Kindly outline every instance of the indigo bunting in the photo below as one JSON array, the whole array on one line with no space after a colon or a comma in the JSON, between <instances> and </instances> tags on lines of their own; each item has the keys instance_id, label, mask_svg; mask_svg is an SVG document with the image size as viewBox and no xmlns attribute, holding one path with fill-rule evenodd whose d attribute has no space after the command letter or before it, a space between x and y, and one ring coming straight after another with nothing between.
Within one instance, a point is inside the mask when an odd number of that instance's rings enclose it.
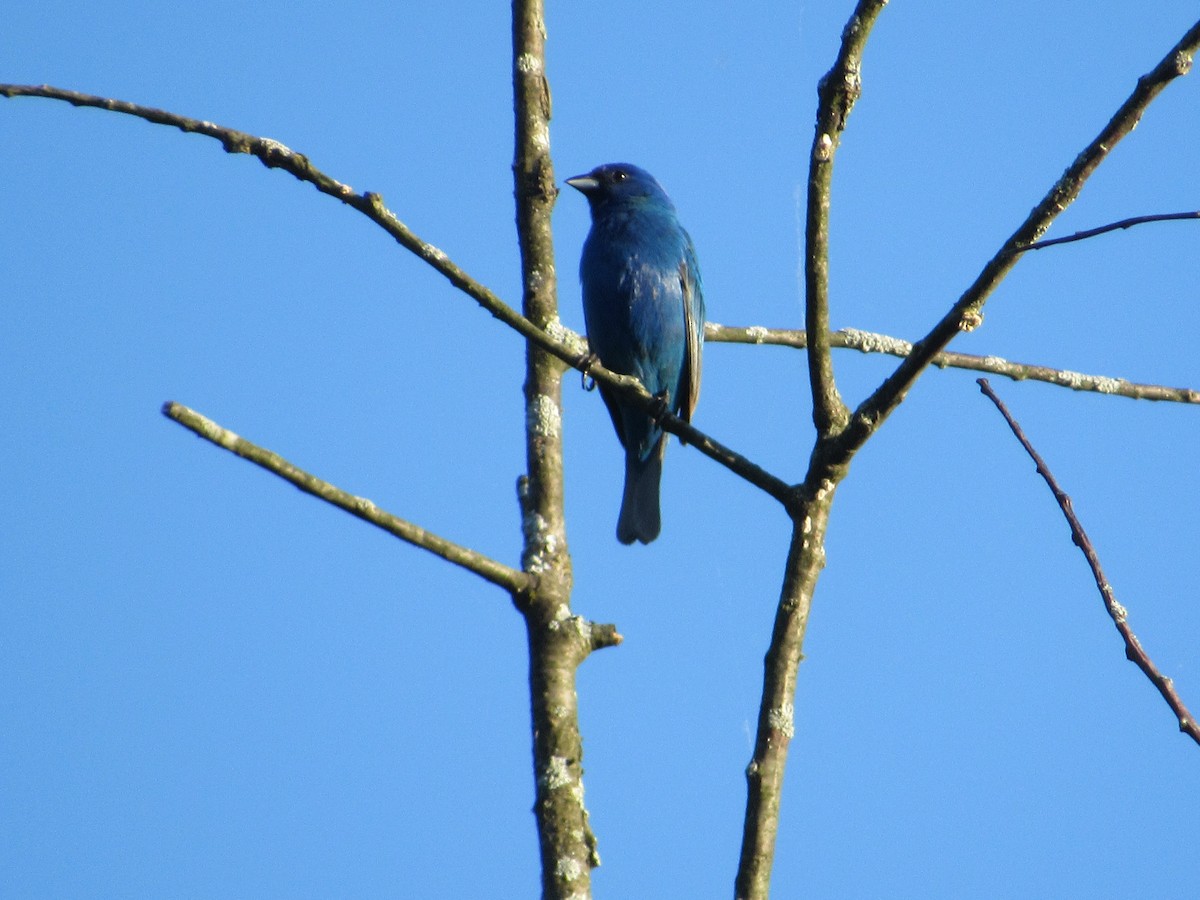
<instances>
[{"instance_id":1,"label":"indigo bunting","mask_svg":"<svg viewBox=\"0 0 1200 900\"><path fill-rule=\"evenodd\" d=\"M583 247L580 269L584 315L590 349L608 370L635 377L673 413L690 422L699 394L705 313L700 276L692 240L677 219L675 206L652 175L631 164L605 164L565 182L586 195L593 224ZM619 400L613 391L600 384L600 391L625 451L625 484L617 528L617 539L624 544L652 542L660 534L659 490L667 436L653 417Z\"/></svg>"}]
</instances>

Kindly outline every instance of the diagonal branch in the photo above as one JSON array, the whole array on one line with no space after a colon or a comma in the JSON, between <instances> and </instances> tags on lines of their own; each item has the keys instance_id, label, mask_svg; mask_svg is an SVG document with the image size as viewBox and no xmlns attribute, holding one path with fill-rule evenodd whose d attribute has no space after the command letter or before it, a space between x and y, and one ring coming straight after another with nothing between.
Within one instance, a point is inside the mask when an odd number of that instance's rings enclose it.
<instances>
[{"instance_id":1,"label":"diagonal branch","mask_svg":"<svg viewBox=\"0 0 1200 900\"><path fill-rule=\"evenodd\" d=\"M167 402L163 407L163 414L214 444L235 454L286 480L301 490L329 503L417 547L424 549L445 560L461 567L514 594L527 590L531 582L530 576L500 563L480 553L445 539L381 509L368 499L350 494L298 468L274 452L258 446L223 428L195 411L175 402Z\"/></svg>"},{"instance_id":2,"label":"diagonal branch","mask_svg":"<svg viewBox=\"0 0 1200 900\"><path fill-rule=\"evenodd\" d=\"M565 363L623 392L629 401L652 413L660 412L661 404L647 392L637 379L612 372L586 358L580 338L556 320L548 321L545 329L540 328L455 264L444 251L418 237L385 206L379 193L361 193L316 168L305 156L272 139L255 136L208 122L137 104L46 86L0 84L0 97L33 97L64 101L78 107L90 107L121 113L218 140L228 153L246 153L259 159L265 167L281 169L362 213L392 236L398 243L425 261L483 308L533 344L545 350ZM663 417L663 427L695 446L706 455L780 501L788 495L790 485L676 417L668 415Z\"/></svg>"},{"instance_id":3,"label":"diagonal branch","mask_svg":"<svg viewBox=\"0 0 1200 900\"><path fill-rule=\"evenodd\" d=\"M402 246L426 262L495 317L515 330L527 339L539 344L568 363L572 362L563 347L483 285L473 279L440 249L417 236L387 208L379 194L370 192L358 193L350 186L322 172L305 156L272 139L254 136L228 127L125 101L91 95L48 86L0 84L0 97L35 97L65 101L75 106L97 108L133 116L152 123L174 127L184 132L204 135L219 141L227 153L253 155L268 168L281 169L363 214L382 228Z\"/></svg>"},{"instance_id":4,"label":"diagonal branch","mask_svg":"<svg viewBox=\"0 0 1200 900\"><path fill-rule=\"evenodd\" d=\"M1074 511L1071 499L1062 489L1042 458L1032 445L1005 405L991 388L987 380L982 378L977 380L982 391L996 406L1016 437L1035 464L1038 472L1050 488L1071 529L1073 541L1084 554L1106 608L1125 644L1127 658L1138 666L1154 685L1177 717L1179 729L1200 744L1200 726L1177 693L1172 680L1161 673L1147 654L1128 623L1127 610L1117 600L1111 585L1104 574L1096 550Z\"/></svg>"},{"instance_id":5,"label":"diagonal branch","mask_svg":"<svg viewBox=\"0 0 1200 900\"><path fill-rule=\"evenodd\" d=\"M1149 105L1171 81L1188 73L1200 42L1200 24L1199 20L1150 72L1138 79L1135 89L1097 136L1075 159L1042 200L983 269L975 281L927 336L914 345L911 353L869 398L855 410L849 426L839 437L831 456L838 462L848 461L901 402L921 374L960 331L973 329L981 321L983 305L1020 257L1019 250L1037 240L1059 214L1077 198L1087 180L1120 141L1132 131Z\"/></svg>"},{"instance_id":6,"label":"diagonal branch","mask_svg":"<svg viewBox=\"0 0 1200 900\"><path fill-rule=\"evenodd\" d=\"M1032 364L1009 361L997 356L984 356L946 351L934 355L930 364L940 368L958 368L1006 377L1016 381L1028 380L1039 381L1078 391L1093 392L1144 400L1200 404L1200 390L1130 382L1124 379L1076 372ZM712 342L775 345L803 349L809 345L805 330L769 329L763 326L735 327L709 322L706 327L706 339ZM836 349L851 349L866 353L881 353L903 358L911 355L913 346L910 342L882 334L850 329L843 329L830 334L830 346Z\"/></svg>"},{"instance_id":7,"label":"diagonal branch","mask_svg":"<svg viewBox=\"0 0 1200 900\"><path fill-rule=\"evenodd\" d=\"M805 328L812 337L808 360L809 376L813 402L813 419L820 438L842 429L849 414L836 386L829 343L829 216L834 157L849 114L861 91L861 60L866 41L877 18L888 0L860 0L843 31L839 53L832 68L821 80L818 87L819 100L807 187L804 270L806 295Z\"/></svg>"}]
</instances>

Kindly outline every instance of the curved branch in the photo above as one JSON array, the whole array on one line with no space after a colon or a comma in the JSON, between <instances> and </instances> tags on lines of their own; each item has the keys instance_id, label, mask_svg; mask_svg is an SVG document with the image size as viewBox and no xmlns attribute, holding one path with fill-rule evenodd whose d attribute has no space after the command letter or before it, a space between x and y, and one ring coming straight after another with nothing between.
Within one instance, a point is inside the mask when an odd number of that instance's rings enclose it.
<instances>
[{"instance_id":1,"label":"curved branch","mask_svg":"<svg viewBox=\"0 0 1200 900\"><path fill-rule=\"evenodd\" d=\"M911 353L869 398L856 409L847 428L830 449L830 459L847 463L900 403L921 374L960 331L971 330L981 322L983 305L1020 257L1019 250L1037 240L1049 227L1053 220L1077 198L1087 180L1120 141L1132 131L1149 105L1171 81L1188 73L1200 42L1200 24L1199 20L1150 72L1138 79L1135 89L1096 137L1075 159L1042 200L987 264L974 282L928 335L914 345Z\"/></svg>"},{"instance_id":2,"label":"curved branch","mask_svg":"<svg viewBox=\"0 0 1200 900\"><path fill-rule=\"evenodd\" d=\"M810 159L807 193L804 268L806 293L805 328L812 337L808 360L809 376L813 402L813 419L820 437L842 430L848 416L848 410L837 389L830 352L828 279L829 275L829 215L834 157L849 114L861 91L861 59L867 38L887 0L860 0L843 31L839 53L834 65L819 83L817 119Z\"/></svg>"},{"instance_id":3,"label":"curved branch","mask_svg":"<svg viewBox=\"0 0 1200 900\"><path fill-rule=\"evenodd\" d=\"M210 442L237 455L286 480L301 490L345 511L409 543L473 573L513 594L524 592L531 584L530 576L496 561L480 553L445 539L381 509L368 499L351 494L300 469L277 454L250 442L187 407L175 402L166 402L162 409L163 414Z\"/></svg>"},{"instance_id":4,"label":"curved branch","mask_svg":"<svg viewBox=\"0 0 1200 900\"><path fill-rule=\"evenodd\" d=\"M1062 489L1044 461L1028 439L1005 405L991 388L986 379L977 380L981 390L995 405L1016 437L1035 464L1037 471L1049 487L1070 527L1073 541L1085 556L1107 611L1125 644L1127 659L1135 663L1154 685L1175 714L1180 730L1200 745L1200 726L1177 693L1172 680L1161 673L1150 658L1129 625L1127 610L1116 599L1114 591L1103 571L1095 548L1074 511L1071 499Z\"/></svg>"},{"instance_id":5,"label":"curved branch","mask_svg":"<svg viewBox=\"0 0 1200 900\"><path fill-rule=\"evenodd\" d=\"M958 368L1006 377L1016 381L1028 380L1039 381L1078 391L1093 392L1143 400L1200 404L1200 390L1162 385L1130 382L1124 379L1081 373L1032 364L1009 361L997 356L984 356L946 351L933 355L931 365L941 368ZM713 342L773 345L804 349L808 346L807 334L804 330L770 329L763 326L736 327L710 323L706 327L706 340ZM907 341L882 334L850 329L843 329L830 334L830 346L836 349L851 349L866 353L881 353L903 358L911 355L913 345Z\"/></svg>"}]
</instances>

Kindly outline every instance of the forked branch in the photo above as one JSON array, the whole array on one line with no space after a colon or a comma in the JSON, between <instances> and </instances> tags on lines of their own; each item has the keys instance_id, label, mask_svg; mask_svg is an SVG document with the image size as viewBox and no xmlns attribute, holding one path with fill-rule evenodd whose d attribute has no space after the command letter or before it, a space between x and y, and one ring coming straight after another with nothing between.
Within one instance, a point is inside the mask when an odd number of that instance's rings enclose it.
<instances>
[{"instance_id":1,"label":"forked branch","mask_svg":"<svg viewBox=\"0 0 1200 900\"><path fill-rule=\"evenodd\" d=\"M1173 80L1188 73L1200 43L1200 24L1198 20L1153 69L1139 79L1134 90L1090 144L1075 158L1041 201L985 266L975 281L930 332L913 346L912 352L868 399L856 409L849 426L839 439L833 456L847 460L865 443L903 399L921 374L960 331L973 329L981 320L984 304L1021 256L1020 251L1039 239L1058 215L1077 198L1087 180L1121 140L1133 130L1149 105Z\"/></svg>"},{"instance_id":2,"label":"forked branch","mask_svg":"<svg viewBox=\"0 0 1200 900\"><path fill-rule=\"evenodd\" d=\"M827 240L832 158L849 109L860 89L859 64L866 35L884 3L860 0L844 31L837 63L823 80L810 166L806 228L806 326L817 442L796 502L789 506L795 526L771 640L764 664L764 683L754 752L747 770L748 793L741 855L735 883L738 900L765 900L769 893L785 766L793 733L796 678L813 594L824 559L824 538L833 496L854 455L870 439L927 368L961 330L970 330L981 321L983 304L1019 258L1019 250L1040 238L1057 215L1076 198L1088 178L1120 139L1131 131L1150 102L1175 78L1188 71L1200 40L1200 22L1196 23L1158 65L1146 76L1092 143L1082 151L1042 201L984 267L981 274L926 337L913 346L891 376L847 418L834 382L828 328Z\"/></svg>"},{"instance_id":3,"label":"forked branch","mask_svg":"<svg viewBox=\"0 0 1200 900\"><path fill-rule=\"evenodd\" d=\"M819 84L817 119L809 163L805 241L805 323L810 344L807 356L816 440L804 482L791 493L787 507L793 527L773 629L764 662L764 674L753 754L746 768L747 795L741 848L735 882L737 900L765 900L769 896L788 753L794 730L795 701L798 673L811 603L825 559L825 536L837 483L845 476L848 466L829 460L824 447L847 427L848 411L834 380L829 329L829 222L833 161L846 120L861 90L861 62L866 40L887 0L859 0L843 31L837 60Z\"/></svg>"}]
</instances>

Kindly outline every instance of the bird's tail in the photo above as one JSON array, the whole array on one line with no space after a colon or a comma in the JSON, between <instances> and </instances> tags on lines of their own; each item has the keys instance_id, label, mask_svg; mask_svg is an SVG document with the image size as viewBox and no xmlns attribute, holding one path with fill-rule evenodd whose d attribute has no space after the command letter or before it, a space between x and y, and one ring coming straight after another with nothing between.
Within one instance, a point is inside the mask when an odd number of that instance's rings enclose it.
<instances>
[{"instance_id":1,"label":"bird's tail","mask_svg":"<svg viewBox=\"0 0 1200 900\"><path fill-rule=\"evenodd\" d=\"M617 538L623 544L632 544L635 540L647 544L658 538L661 528L659 495L666 435L662 435L647 459L638 459L634 453L627 452L626 458L624 492L617 527Z\"/></svg>"}]
</instances>

